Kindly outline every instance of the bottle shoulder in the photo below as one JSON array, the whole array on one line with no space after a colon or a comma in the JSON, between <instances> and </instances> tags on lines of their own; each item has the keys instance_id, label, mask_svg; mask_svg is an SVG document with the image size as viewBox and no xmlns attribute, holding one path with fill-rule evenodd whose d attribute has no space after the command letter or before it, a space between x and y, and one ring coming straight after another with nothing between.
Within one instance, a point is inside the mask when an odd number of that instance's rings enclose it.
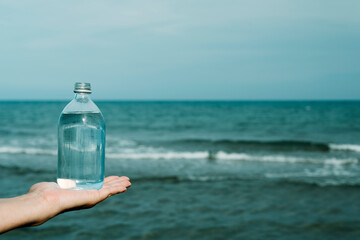
<instances>
[{"instance_id":1,"label":"bottle shoulder","mask_svg":"<svg viewBox=\"0 0 360 240\"><path fill-rule=\"evenodd\" d=\"M105 121L101 113L102 112L97 113L91 112L72 112L70 113L62 113L59 118L58 123L58 130L61 131L68 130L76 128L87 129L100 130L105 132L106 130Z\"/></svg>"},{"instance_id":2,"label":"bottle shoulder","mask_svg":"<svg viewBox=\"0 0 360 240\"><path fill-rule=\"evenodd\" d=\"M85 99L87 100L81 99L74 99L69 103L68 103L64 109L63 108L62 114L67 114L74 113L72 114L83 113L99 113L102 115L100 110L96 105L91 99Z\"/></svg>"}]
</instances>

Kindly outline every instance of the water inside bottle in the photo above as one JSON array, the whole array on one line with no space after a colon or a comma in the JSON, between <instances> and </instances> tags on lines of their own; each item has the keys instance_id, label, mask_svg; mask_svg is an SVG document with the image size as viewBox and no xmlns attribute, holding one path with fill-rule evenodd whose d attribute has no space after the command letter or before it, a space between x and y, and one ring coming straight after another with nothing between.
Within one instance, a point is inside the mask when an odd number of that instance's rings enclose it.
<instances>
[{"instance_id":1,"label":"water inside bottle","mask_svg":"<svg viewBox=\"0 0 360 240\"><path fill-rule=\"evenodd\" d=\"M80 112L78 113L63 113L60 117L59 121L58 168L57 181L61 188L82 189L99 189L103 186L104 172L105 144L105 124L101 113L92 113Z\"/></svg>"}]
</instances>

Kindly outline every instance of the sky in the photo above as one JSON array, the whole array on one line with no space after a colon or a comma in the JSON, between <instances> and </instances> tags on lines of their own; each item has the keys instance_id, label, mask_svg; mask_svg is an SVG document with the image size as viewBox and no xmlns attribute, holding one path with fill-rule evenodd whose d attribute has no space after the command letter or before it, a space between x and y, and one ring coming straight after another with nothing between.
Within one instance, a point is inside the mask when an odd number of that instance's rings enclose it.
<instances>
[{"instance_id":1,"label":"sky","mask_svg":"<svg viewBox=\"0 0 360 240\"><path fill-rule=\"evenodd\" d=\"M0 99L54 100L72 97L73 84L78 81L92 83L93 98L108 100L243 100L360 99L360 0L339 1L327 0L273 0L224 1L204 0L163 0L103 1L83 0L75 1L65 0L61 1L39 0L27 1L0 0Z\"/></svg>"}]
</instances>

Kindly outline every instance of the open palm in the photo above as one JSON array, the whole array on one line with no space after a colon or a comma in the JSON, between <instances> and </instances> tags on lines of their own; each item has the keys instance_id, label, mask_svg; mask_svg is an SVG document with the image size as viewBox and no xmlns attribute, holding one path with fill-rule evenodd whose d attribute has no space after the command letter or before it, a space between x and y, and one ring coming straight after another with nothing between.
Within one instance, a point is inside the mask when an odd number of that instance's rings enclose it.
<instances>
[{"instance_id":1,"label":"open palm","mask_svg":"<svg viewBox=\"0 0 360 240\"><path fill-rule=\"evenodd\" d=\"M120 193L125 192L131 185L129 178L125 177L111 176L106 178L105 178L103 187L99 190L75 190L61 189L57 183L53 182L44 182L38 183L32 186L29 191L29 194L34 194L40 196L45 202L44 206L45 208L38 220L31 225L37 225L41 224L51 218L63 212L91 207L111 196Z\"/></svg>"}]
</instances>

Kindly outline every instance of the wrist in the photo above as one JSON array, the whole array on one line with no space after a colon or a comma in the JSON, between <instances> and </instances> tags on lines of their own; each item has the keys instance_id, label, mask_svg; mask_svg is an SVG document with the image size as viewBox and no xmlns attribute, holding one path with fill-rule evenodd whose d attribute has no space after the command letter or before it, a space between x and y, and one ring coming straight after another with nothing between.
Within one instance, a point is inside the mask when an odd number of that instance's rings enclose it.
<instances>
[{"instance_id":1,"label":"wrist","mask_svg":"<svg viewBox=\"0 0 360 240\"><path fill-rule=\"evenodd\" d=\"M24 218L26 221L24 225L29 226L34 226L39 225L45 221L43 221L44 215L44 213L47 208L47 204L39 194L30 192L26 194L19 197L19 201L21 201L22 207L24 210Z\"/></svg>"},{"instance_id":2,"label":"wrist","mask_svg":"<svg viewBox=\"0 0 360 240\"><path fill-rule=\"evenodd\" d=\"M32 226L36 226L41 224L60 213L59 205L58 202L59 202L57 198L53 195L48 193L49 192L43 192L39 191L41 192L30 192L26 194L29 199L29 203L31 203L33 207L33 221Z\"/></svg>"}]
</instances>

